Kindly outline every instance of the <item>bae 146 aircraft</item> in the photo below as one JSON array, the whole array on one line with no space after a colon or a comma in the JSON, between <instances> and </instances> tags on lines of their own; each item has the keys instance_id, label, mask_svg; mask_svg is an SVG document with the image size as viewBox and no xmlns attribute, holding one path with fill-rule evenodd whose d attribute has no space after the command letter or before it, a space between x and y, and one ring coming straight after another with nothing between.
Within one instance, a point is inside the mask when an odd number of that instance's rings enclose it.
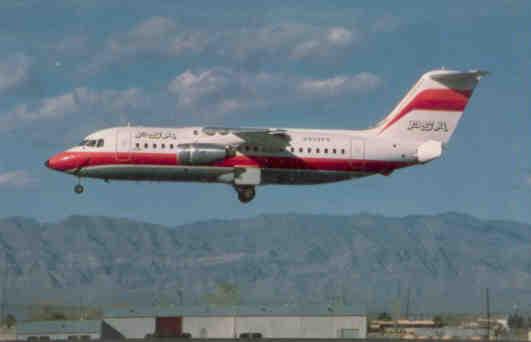
<instances>
[{"instance_id":1,"label":"bae 146 aircraft","mask_svg":"<svg viewBox=\"0 0 531 342\"><path fill-rule=\"evenodd\" d=\"M78 145L55 155L44 163L48 168L74 175L79 181L74 188L75 193L81 194L84 190L80 180L85 177L114 180L157 181L182 181L223 183L233 186L241 202L247 203L255 197L255 186L277 184L291 185L316 184L341 181L378 174L388 175L397 169L426 163L440 157L457 125L478 81L486 72L477 70L467 71L443 70L426 72L387 117L371 128L364 130L341 130L270 128L245 128L189 127L185 128L128 126L105 129L90 134Z\"/></svg>"}]
</instances>

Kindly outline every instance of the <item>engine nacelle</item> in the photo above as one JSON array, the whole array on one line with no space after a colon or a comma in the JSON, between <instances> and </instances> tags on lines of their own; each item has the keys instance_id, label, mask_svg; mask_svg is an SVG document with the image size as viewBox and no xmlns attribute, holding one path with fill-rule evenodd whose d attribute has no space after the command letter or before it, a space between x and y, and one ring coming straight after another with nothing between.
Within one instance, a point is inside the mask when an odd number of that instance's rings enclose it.
<instances>
[{"instance_id":1,"label":"engine nacelle","mask_svg":"<svg viewBox=\"0 0 531 342\"><path fill-rule=\"evenodd\" d=\"M182 165L206 165L235 155L235 152L228 148L216 144L200 143L194 143L192 144L182 144L178 145L177 157Z\"/></svg>"}]
</instances>

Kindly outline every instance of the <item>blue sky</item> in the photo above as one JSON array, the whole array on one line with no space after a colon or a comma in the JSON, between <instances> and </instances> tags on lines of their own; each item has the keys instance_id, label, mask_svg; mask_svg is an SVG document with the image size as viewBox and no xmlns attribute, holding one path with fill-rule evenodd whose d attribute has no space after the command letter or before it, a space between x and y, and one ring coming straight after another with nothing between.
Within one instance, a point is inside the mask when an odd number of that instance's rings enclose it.
<instances>
[{"instance_id":1,"label":"blue sky","mask_svg":"<svg viewBox=\"0 0 531 342\"><path fill-rule=\"evenodd\" d=\"M485 218L500 218L531 222L530 86L531 66L531 3L527 1L407 2L352 1L320 2L276 1L263 2L231 1L227 2L167 1L112 3L105 1L9 1L0 5L0 216L24 215L52 221L73 214L120 216L173 225L211 218L230 218L277 212L348 214L363 211L395 216L459 211ZM93 130L126 123L149 125L207 125L330 128L364 128L383 118L424 71L443 66L458 69L482 68L493 73L481 81L443 158L427 165L399 171L389 177L376 176L356 181L310 187L288 187L274 186L259 188L255 201L242 206L229 186L173 183L132 183L85 181L86 193L78 197L71 191L76 179L44 168L42 163L50 156L76 143ZM305 82L336 85L307 93L299 91Z\"/></svg>"}]
</instances>

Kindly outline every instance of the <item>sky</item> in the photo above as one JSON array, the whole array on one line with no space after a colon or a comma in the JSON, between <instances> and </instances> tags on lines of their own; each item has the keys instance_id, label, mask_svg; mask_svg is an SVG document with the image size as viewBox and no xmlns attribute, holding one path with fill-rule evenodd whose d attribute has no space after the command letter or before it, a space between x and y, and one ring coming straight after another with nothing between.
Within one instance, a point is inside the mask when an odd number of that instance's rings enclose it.
<instances>
[{"instance_id":1,"label":"sky","mask_svg":"<svg viewBox=\"0 0 531 342\"><path fill-rule=\"evenodd\" d=\"M531 1L386 2L382 1L224 1L124 1L8 1L0 3L0 217L27 216L52 222L73 214L123 217L170 225L214 218L222 219L285 212L347 215L362 212L399 216L457 211L488 219L506 219L531 222L531 119L529 95L531 91ZM443 157L426 165L397 171L390 177L376 176L354 181L315 186L270 186L257 188L257 197L250 204L242 205L229 185L213 184L113 182L84 179L85 193L79 197L72 192L76 178L46 169L42 163L54 154L72 146L93 131L117 125L181 126L194 125L285 127L363 129L384 118L424 71L442 67L450 69L485 69L492 73L480 82Z\"/></svg>"}]
</instances>

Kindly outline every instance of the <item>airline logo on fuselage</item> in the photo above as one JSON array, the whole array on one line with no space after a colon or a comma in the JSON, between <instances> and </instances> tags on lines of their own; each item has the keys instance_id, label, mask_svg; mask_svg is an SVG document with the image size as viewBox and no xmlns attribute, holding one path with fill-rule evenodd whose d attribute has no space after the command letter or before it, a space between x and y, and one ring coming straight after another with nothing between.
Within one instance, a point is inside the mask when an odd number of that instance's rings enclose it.
<instances>
[{"instance_id":1,"label":"airline logo on fuselage","mask_svg":"<svg viewBox=\"0 0 531 342\"><path fill-rule=\"evenodd\" d=\"M149 132L141 131L136 133L135 138L138 139L146 138L149 139L162 139L166 140L167 139L176 140L176 134L173 132L167 131L169 132Z\"/></svg>"},{"instance_id":2,"label":"airline logo on fuselage","mask_svg":"<svg viewBox=\"0 0 531 342\"><path fill-rule=\"evenodd\" d=\"M426 132L431 132L429 131L438 132L448 132L447 122L445 121L423 120L409 120L408 130L412 131L416 130Z\"/></svg>"}]
</instances>

